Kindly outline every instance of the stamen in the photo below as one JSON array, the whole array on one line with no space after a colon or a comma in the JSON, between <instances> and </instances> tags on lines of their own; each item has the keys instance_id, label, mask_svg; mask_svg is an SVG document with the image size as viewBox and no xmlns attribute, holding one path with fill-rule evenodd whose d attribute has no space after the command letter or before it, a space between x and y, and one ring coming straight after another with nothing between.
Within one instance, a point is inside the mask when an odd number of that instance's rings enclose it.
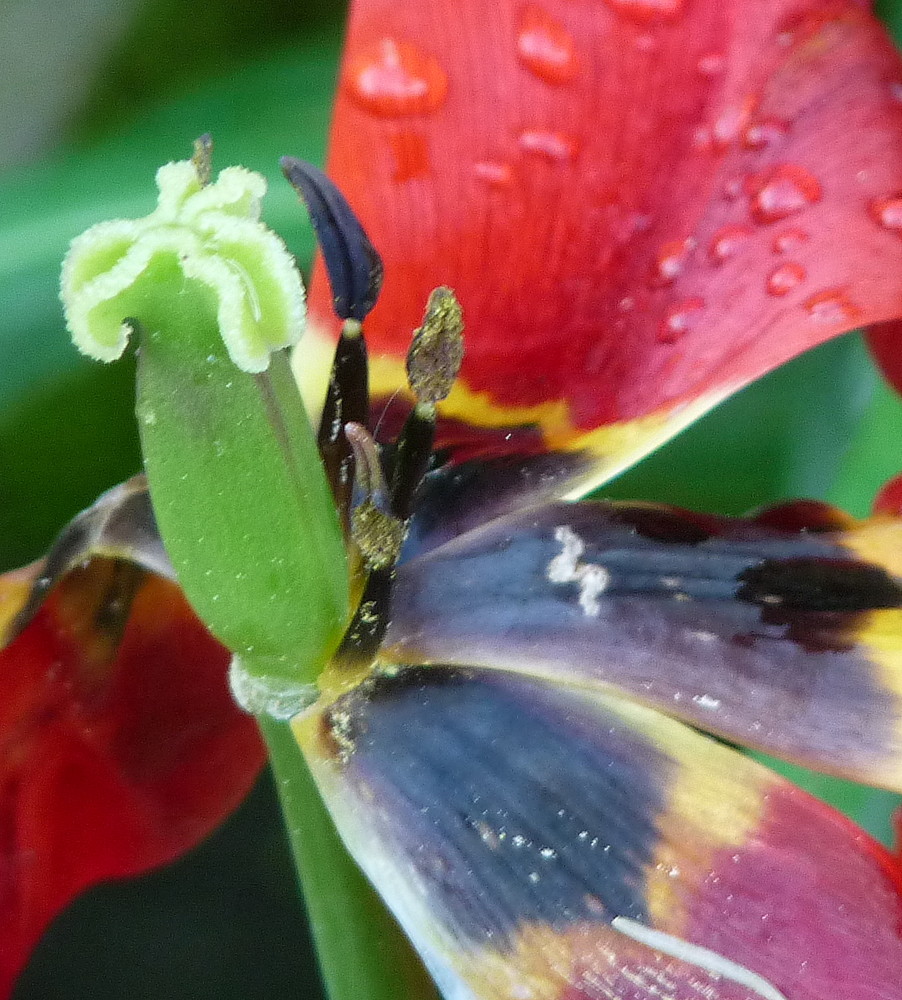
<instances>
[{"instance_id":1,"label":"stamen","mask_svg":"<svg viewBox=\"0 0 902 1000\"><path fill-rule=\"evenodd\" d=\"M463 357L461 309L451 289L437 288L430 297L421 328L416 329L407 360L408 381L417 402L397 441L390 496L386 492L379 447L367 428L369 417L368 361L361 323L375 304L382 284L383 264L345 198L323 172L289 156L280 161L283 173L304 201L315 230L331 284L335 313L345 321L336 350L318 435L318 445L346 537L355 542L366 577L362 597L335 658L346 664L364 662L375 655L388 624L393 574L405 536L405 523L412 514L414 497L428 469L434 437L437 404L449 394Z\"/></svg>"},{"instance_id":2,"label":"stamen","mask_svg":"<svg viewBox=\"0 0 902 1000\"><path fill-rule=\"evenodd\" d=\"M726 958L715 951L691 943L623 916L615 916L610 924L614 930L655 950L702 969L714 976L732 981L754 992L764 1000L788 1000L785 996L763 977L742 965Z\"/></svg>"},{"instance_id":3,"label":"stamen","mask_svg":"<svg viewBox=\"0 0 902 1000\"><path fill-rule=\"evenodd\" d=\"M353 509L351 524L351 535L359 549L366 565L370 571L392 569L398 560L404 536L402 523L368 500Z\"/></svg>"},{"instance_id":4,"label":"stamen","mask_svg":"<svg viewBox=\"0 0 902 1000\"><path fill-rule=\"evenodd\" d=\"M345 534L349 531L350 492L353 475L351 449L345 438L344 427L349 421L367 426L369 418L369 394L368 361L361 323L375 304L382 284L384 265L344 196L322 171L293 157L283 157L280 162L284 174L305 203L320 246L332 290L334 311L344 322L332 366L329 385L318 432L318 444Z\"/></svg>"},{"instance_id":5,"label":"stamen","mask_svg":"<svg viewBox=\"0 0 902 1000\"><path fill-rule=\"evenodd\" d=\"M407 373L410 386L419 403L436 404L447 397L459 372L464 352L462 310L452 290L445 287L439 287L432 292L429 298L422 326L414 331L413 341L407 356Z\"/></svg>"},{"instance_id":6,"label":"stamen","mask_svg":"<svg viewBox=\"0 0 902 1000\"><path fill-rule=\"evenodd\" d=\"M404 539L404 524L390 513L378 447L369 432L359 424L349 423L345 428L346 438L353 450L355 469L354 493L356 502L351 513L350 534L359 551L368 575L359 604L337 654L337 659L347 665L355 666L372 659L381 643L389 620L392 578Z\"/></svg>"},{"instance_id":7,"label":"stamen","mask_svg":"<svg viewBox=\"0 0 902 1000\"><path fill-rule=\"evenodd\" d=\"M392 510L396 517L405 520L411 517L415 495L427 472L433 445L436 420L436 404L447 397L458 374L463 357L463 329L462 310L452 290L440 286L431 293L422 324L414 333L406 364L409 385L417 400L416 406L408 418L397 441L397 455L392 482Z\"/></svg>"},{"instance_id":8,"label":"stamen","mask_svg":"<svg viewBox=\"0 0 902 1000\"><path fill-rule=\"evenodd\" d=\"M390 618L394 566L372 570L368 578L360 602L334 659L344 667L353 668L372 662L385 634Z\"/></svg>"},{"instance_id":9,"label":"stamen","mask_svg":"<svg viewBox=\"0 0 902 1000\"><path fill-rule=\"evenodd\" d=\"M201 187L206 187L212 181L212 169L213 141L210 133L206 133L194 140L192 162L197 175L198 181Z\"/></svg>"},{"instance_id":10,"label":"stamen","mask_svg":"<svg viewBox=\"0 0 902 1000\"><path fill-rule=\"evenodd\" d=\"M387 509L385 486L378 446L369 431L360 424L351 422L345 425L345 435L352 450L355 462L355 490L357 503L368 501L376 506Z\"/></svg>"},{"instance_id":11,"label":"stamen","mask_svg":"<svg viewBox=\"0 0 902 1000\"><path fill-rule=\"evenodd\" d=\"M432 404L418 404L408 417L397 441L397 454L392 478L391 507L393 514L403 522L411 518L416 493L428 470L434 442L436 417L435 408Z\"/></svg>"},{"instance_id":12,"label":"stamen","mask_svg":"<svg viewBox=\"0 0 902 1000\"><path fill-rule=\"evenodd\" d=\"M347 530L351 499L351 489L353 477L352 449L345 435L345 424L352 423L366 426L369 415L369 391L367 350L359 320L349 319L344 322L333 362L327 394L318 431L318 445L342 524Z\"/></svg>"},{"instance_id":13,"label":"stamen","mask_svg":"<svg viewBox=\"0 0 902 1000\"><path fill-rule=\"evenodd\" d=\"M283 157L280 162L283 173L305 203L315 230L331 284L335 312L341 318L362 321L375 305L383 280L383 263L353 211L340 191L324 173L306 162L290 157Z\"/></svg>"}]
</instances>

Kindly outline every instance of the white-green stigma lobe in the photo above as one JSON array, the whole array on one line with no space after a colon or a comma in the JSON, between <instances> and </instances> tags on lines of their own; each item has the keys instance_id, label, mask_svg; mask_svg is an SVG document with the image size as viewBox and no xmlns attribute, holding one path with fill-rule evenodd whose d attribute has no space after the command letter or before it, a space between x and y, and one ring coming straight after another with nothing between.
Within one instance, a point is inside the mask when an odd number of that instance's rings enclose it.
<instances>
[{"instance_id":1,"label":"white-green stigma lobe","mask_svg":"<svg viewBox=\"0 0 902 1000\"><path fill-rule=\"evenodd\" d=\"M213 308L229 356L237 367L252 374L267 370L271 352L296 344L303 330L305 318L304 288L294 261L281 239L260 221L261 201L267 185L263 176L240 167L224 168L213 183L203 186L192 160L166 164L157 171L158 203L156 209L143 219L100 222L72 241L62 269L61 296L70 333L77 348L89 357L109 362L122 356L135 319L152 324L154 288L182 294L195 282ZM174 287L172 277L180 272L181 280Z\"/></svg>"}]
</instances>

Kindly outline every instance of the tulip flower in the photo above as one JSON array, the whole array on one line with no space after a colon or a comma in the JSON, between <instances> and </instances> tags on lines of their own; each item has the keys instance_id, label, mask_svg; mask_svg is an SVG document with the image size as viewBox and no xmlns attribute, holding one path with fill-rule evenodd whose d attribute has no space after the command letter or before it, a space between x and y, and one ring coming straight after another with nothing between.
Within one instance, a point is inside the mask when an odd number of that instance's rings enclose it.
<instances>
[{"instance_id":1,"label":"tulip flower","mask_svg":"<svg viewBox=\"0 0 902 1000\"><path fill-rule=\"evenodd\" d=\"M729 395L791 357L859 324L876 326L872 344L890 377L899 369L892 322L902 317L902 62L863 2L771 3L755 10L694 0L603 0L591 5L356 2L337 97L329 182L293 160L284 167L308 203L324 252L294 365L310 411L323 410L319 465L296 437L278 438L288 474L264 479L303 519L311 551L274 585L271 621L252 604L283 539L232 508L254 484L239 430L221 418L227 380L249 412L254 456L269 469L265 420L294 409L279 348L294 341L301 306L281 249L257 224L257 181L246 172L205 177L206 160L164 167L155 216L98 229L64 273L64 297L77 343L99 357L121 353L124 319L142 327L139 413L161 547L140 480L109 494L64 533L46 562L2 580L7 670L17 679L4 744L8 982L51 915L86 884L165 862L196 841L240 799L262 758L249 720L224 701L227 654L188 608L173 581L177 575L205 626L232 650L232 687L251 711L287 720L340 835L448 998L894 999L902 966L902 871L899 860L842 817L729 745L744 745L878 786L902 789L902 528L893 505L861 522L821 505L790 505L734 520L657 505L581 499ZM191 331L190 372L160 345L181 323ZM285 608L283 584L312 605L301 628ZM206 403L215 433L198 445L193 395ZM258 329L281 279L278 335ZM237 461L219 493L191 486ZM219 329L208 378L198 338ZM246 567L257 583L236 585L228 614L220 597ZM129 284L152 268L161 293ZM162 443L186 433L176 460ZM172 413L155 405L171 389Z\"/></svg>"}]
</instances>

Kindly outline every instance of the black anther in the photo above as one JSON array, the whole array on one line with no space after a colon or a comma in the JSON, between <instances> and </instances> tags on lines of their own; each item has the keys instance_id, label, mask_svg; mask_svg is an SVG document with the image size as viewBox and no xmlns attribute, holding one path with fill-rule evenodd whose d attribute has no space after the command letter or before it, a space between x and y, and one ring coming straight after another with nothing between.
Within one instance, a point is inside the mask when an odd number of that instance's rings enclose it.
<instances>
[{"instance_id":1,"label":"black anther","mask_svg":"<svg viewBox=\"0 0 902 1000\"><path fill-rule=\"evenodd\" d=\"M283 173L306 204L325 262L333 294L335 312L341 318L362 321L375 305L383 280L382 261L349 204L333 182L321 171L310 164L292 157L283 157L280 162Z\"/></svg>"}]
</instances>

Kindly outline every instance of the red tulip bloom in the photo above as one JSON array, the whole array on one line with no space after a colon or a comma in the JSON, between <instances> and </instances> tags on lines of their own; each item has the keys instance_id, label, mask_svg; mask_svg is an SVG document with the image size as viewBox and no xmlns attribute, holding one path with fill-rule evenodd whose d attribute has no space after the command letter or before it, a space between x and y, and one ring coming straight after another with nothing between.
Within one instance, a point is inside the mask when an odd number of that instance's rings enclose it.
<instances>
[{"instance_id":1,"label":"red tulip bloom","mask_svg":"<svg viewBox=\"0 0 902 1000\"><path fill-rule=\"evenodd\" d=\"M353 9L337 104L330 170L385 259L385 289L366 326L379 431L391 439L405 405L403 366L409 336L434 285L454 287L466 317L466 359L438 426L437 452L447 463L431 473L417 501L381 644L353 687L325 676L322 699L295 720L295 731L343 838L401 922L448 998L708 998L712 1000L894 1000L902 966L902 877L897 860L846 820L703 731L875 784L902 787L902 526L889 514L862 523L813 505L731 520L646 504L564 504L622 469L741 386L841 331L902 317L902 62L863 2L629 0L544 4L359 0ZM18 681L4 732L0 917L11 979L49 917L87 883L161 863L194 842L239 799L261 759L252 732L224 701L224 654L189 615L147 536L107 534L109 502L88 523L103 522L61 565L46 601L19 576L5 581L12 631L4 668ZM311 296L316 336L332 327L330 294L321 275ZM878 339L890 371L898 353L886 332Z\"/></svg>"}]
</instances>

